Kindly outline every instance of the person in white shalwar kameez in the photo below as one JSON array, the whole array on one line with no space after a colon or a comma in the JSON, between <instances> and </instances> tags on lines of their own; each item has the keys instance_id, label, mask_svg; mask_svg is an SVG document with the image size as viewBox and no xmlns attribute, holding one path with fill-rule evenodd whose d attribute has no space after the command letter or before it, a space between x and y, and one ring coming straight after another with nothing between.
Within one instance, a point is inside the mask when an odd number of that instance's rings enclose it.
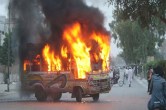
<instances>
[{"instance_id":1,"label":"person in white shalwar kameez","mask_svg":"<svg viewBox=\"0 0 166 110\"><path fill-rule=\"evenodd\" d=\"M129 87L131 87L132 80L133 72L132 68L129 68L128 73L128 77Z\"/></svg>"}]
</instances>

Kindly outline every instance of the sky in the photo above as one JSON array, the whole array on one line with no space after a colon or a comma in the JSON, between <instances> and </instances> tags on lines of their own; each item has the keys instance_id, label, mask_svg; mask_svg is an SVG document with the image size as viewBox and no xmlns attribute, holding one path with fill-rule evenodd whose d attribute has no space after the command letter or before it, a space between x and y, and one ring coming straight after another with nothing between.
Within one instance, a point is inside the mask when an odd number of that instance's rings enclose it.
<instances>
[{"instance_id":1,"label":"sky","mask_svg":"<svg viewBox=\"0 0 166 110\"><path fill-rule=\"evenodd\" d=\"M99 10L103 13L105 18L104 26L109 32L110 29L108 24L112 22L113 20L113 11L114 7L112 6L108 6L107 0L85 0L87 4L87 5L92 6L98 8L99 8ZM118 49L115 43L113 42L116 40L112 39L111 42L111 55L115 57L123 50L119 48Z\"/></svg>"},{"instance_id":2,"label":"sky","mask_svg":"<svg viewBox=\"0 0 166 110\"><path fill-rule=\"evenodd\" d=\"M113 22L113 18L112 15L113 17L112 11L113 13L113 6L108 6L107 2L106 1L108 0L85 0L85 1L88 6L92 6L98 8L99 8L100 11L104 14L105 18L105 20L104 27L109 31L110 29L108 25L112 20ZM8 12L8 4L9 0L0 0L0 16L6 16L7 18ZM111 55L115 57L122 51L121 49L117 48L116 44L114 43L114 39L112 39L111 42Z\"/></svg>"},{"instance_id":3,"label":"sky","mask_svg":"<svg viewBox=\"0 0 166 110\"><path fill-rule=\"evenodd\" d=\"M0 16L6 16L7 18L7 16L8 12L7 14L8 6L8 1L10 0L0 0Z\"/></svg>"}]
</instances>

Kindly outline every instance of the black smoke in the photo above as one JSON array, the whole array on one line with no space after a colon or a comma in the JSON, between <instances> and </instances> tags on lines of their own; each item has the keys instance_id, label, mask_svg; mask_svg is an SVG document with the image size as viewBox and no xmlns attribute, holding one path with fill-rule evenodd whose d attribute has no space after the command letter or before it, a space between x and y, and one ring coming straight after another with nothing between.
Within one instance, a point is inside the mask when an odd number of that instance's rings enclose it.
<instances>
[{"instance_id":1,"label":"black smoke","mask_svg":"<svg viewBox=\"0 0 166 110\"><path fill-rule=\"evenodd\" d=\"M82 27L86 28L87 32L89 31L89 33L93 30L98 30L102 31L103 29L103 25L104 17L103 15L97 8L89 7L82 1L84 0L41 0L41 4L44 15L45 13L46 19L50 25L51 33L50 42L56 51L59 51L60 48L58 47L61 47L62 38L62 34L65 26L73 24L74 22L78 22L80 23Z\"/></svg>"},{"instance_id":2,"label":"black smoke","mask_svg":"<svg viewBox=\"0 0 166 110\"><path fill-rule=\"evenodd\" d=\"M28 44L38 44L45 40L47 38L46 33L50 34L47 28L46 29L44 25L45 19L43 12L42 14L41 8L38 1L36 0L29 0L31 1L25 0L11 0L10 4L9 5L11 9L11 18L14 20L15 24L13 40L14 39L12 42L17 44L18 46L18 51L19 57L18 55L20 62L20 68L21 70L22 69L23 61L27 57L28 53L27 49L31 49L32 49L30 45ZM28 48L27 47L28 45Z\"/></svg>"},{"instance_id":3,"label":"black smoke","mask_svg":"<svg viewBox=\"0 0 166 110\"><path fill-rule=\"evenodd\" d=\"M102 13L100 12L98 8L90 7L85 4L83 0L12 0L11 4L12 8L12 16L16 19L17 23L16 32L17 32L15 38L19 45L19 53L21 61L26 58L28 54L27 51L27 44L33 44L38 45L36 49L40 49L35 52L40 53L43 46L47 43L51 44L51 46L55 51L59 52L63 41L62 38L62 34L65 27L74 23L74 22L78 22L82 25L81 26L86 32L90 33L95 30L96 31L100 31L100 32L108 34L108 33L103 26L104 21L104 17ZM29 45L29 49L31 49L35 51L33 48L33 46ZM85 40L87 36L85 36Z\"/></svg>"}]
</instances>

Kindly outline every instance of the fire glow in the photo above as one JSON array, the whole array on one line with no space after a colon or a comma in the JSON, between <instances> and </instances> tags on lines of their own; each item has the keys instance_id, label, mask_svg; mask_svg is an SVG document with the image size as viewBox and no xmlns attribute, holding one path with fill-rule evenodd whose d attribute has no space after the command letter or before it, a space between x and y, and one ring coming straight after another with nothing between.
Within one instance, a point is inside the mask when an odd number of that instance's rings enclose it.
<instances>
[{"instance_id":1,"label":"fire glow","mask_svg":"<svg viewBox=\"0 0 166 110\"><path fill-rule=\"evenodd\" d=\"M48 67L48 71L60 71L61 69L61 61L59 57L55 55L54 51L52 51L51 52L50 47L48 44L44 47L43 52L43 56L45 60L47 63Z\"/></svg>"},{"instance_id":2,"label":"fire glow","mask_svg":"<svg viewBox=\"0 0 166 110\"><path fill-rule=\"evenodd\" d=\"M85 32L89 29L82 28L81 24L78 22L76 22L71 25L67 25L64 29L63 31L62 38L63 39L62 44L60 48L60 52L55 52L50 44L46 44L42 50L42 57L47 65L47 71L60 71L65 70L63 67L63 62L67 63L68 69L69 70L73 72L74 74L75 79L84 79L86 78L86 74L91 72L92 71L97 71L101 70L104 71L108 70L109 65L108 64L110 48L110 36L107 34L103 33L99 31ZM64 62L64 59L68 59L66 60ZM94 66L94 65L98 65L99 66ZM55 53L59 53L58 55Z\"/></svg>"}]
</instances>

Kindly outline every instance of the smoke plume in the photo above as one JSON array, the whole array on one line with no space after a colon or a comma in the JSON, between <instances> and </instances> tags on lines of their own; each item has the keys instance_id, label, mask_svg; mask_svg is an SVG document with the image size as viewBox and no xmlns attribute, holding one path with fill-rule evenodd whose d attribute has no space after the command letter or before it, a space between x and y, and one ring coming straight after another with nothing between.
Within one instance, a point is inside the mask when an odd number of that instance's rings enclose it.
<instances>
[{"instance_id":1,"label":"smoke plume","mask_svg":"<svg viewBox=\"0 0 166 110\"><path fill-rule=\"evenodd\" d=\"M51 44L55 51L59 51L62 41L63 43L62 37L63 29L67 26L72 24L75 22L79 22L81 25L83 29L90 33L95 30L97 31L101 31L108 34L108 33L103 26L104 18L103 14L96 8L87 6L84 2L83 0L13 0L11 3L12 9L12 13L13 17L15 17L17 21L17 34L15 38L19 44L19 48L20 58L24 59L28 53L26 49L24 48L26 47L28 43L38 44L42 44L38 47L39 54L40 52L42 47L47 43ZM88 36L85 36L85 40L86 38Z\"/></svg>"}]
</instances>

